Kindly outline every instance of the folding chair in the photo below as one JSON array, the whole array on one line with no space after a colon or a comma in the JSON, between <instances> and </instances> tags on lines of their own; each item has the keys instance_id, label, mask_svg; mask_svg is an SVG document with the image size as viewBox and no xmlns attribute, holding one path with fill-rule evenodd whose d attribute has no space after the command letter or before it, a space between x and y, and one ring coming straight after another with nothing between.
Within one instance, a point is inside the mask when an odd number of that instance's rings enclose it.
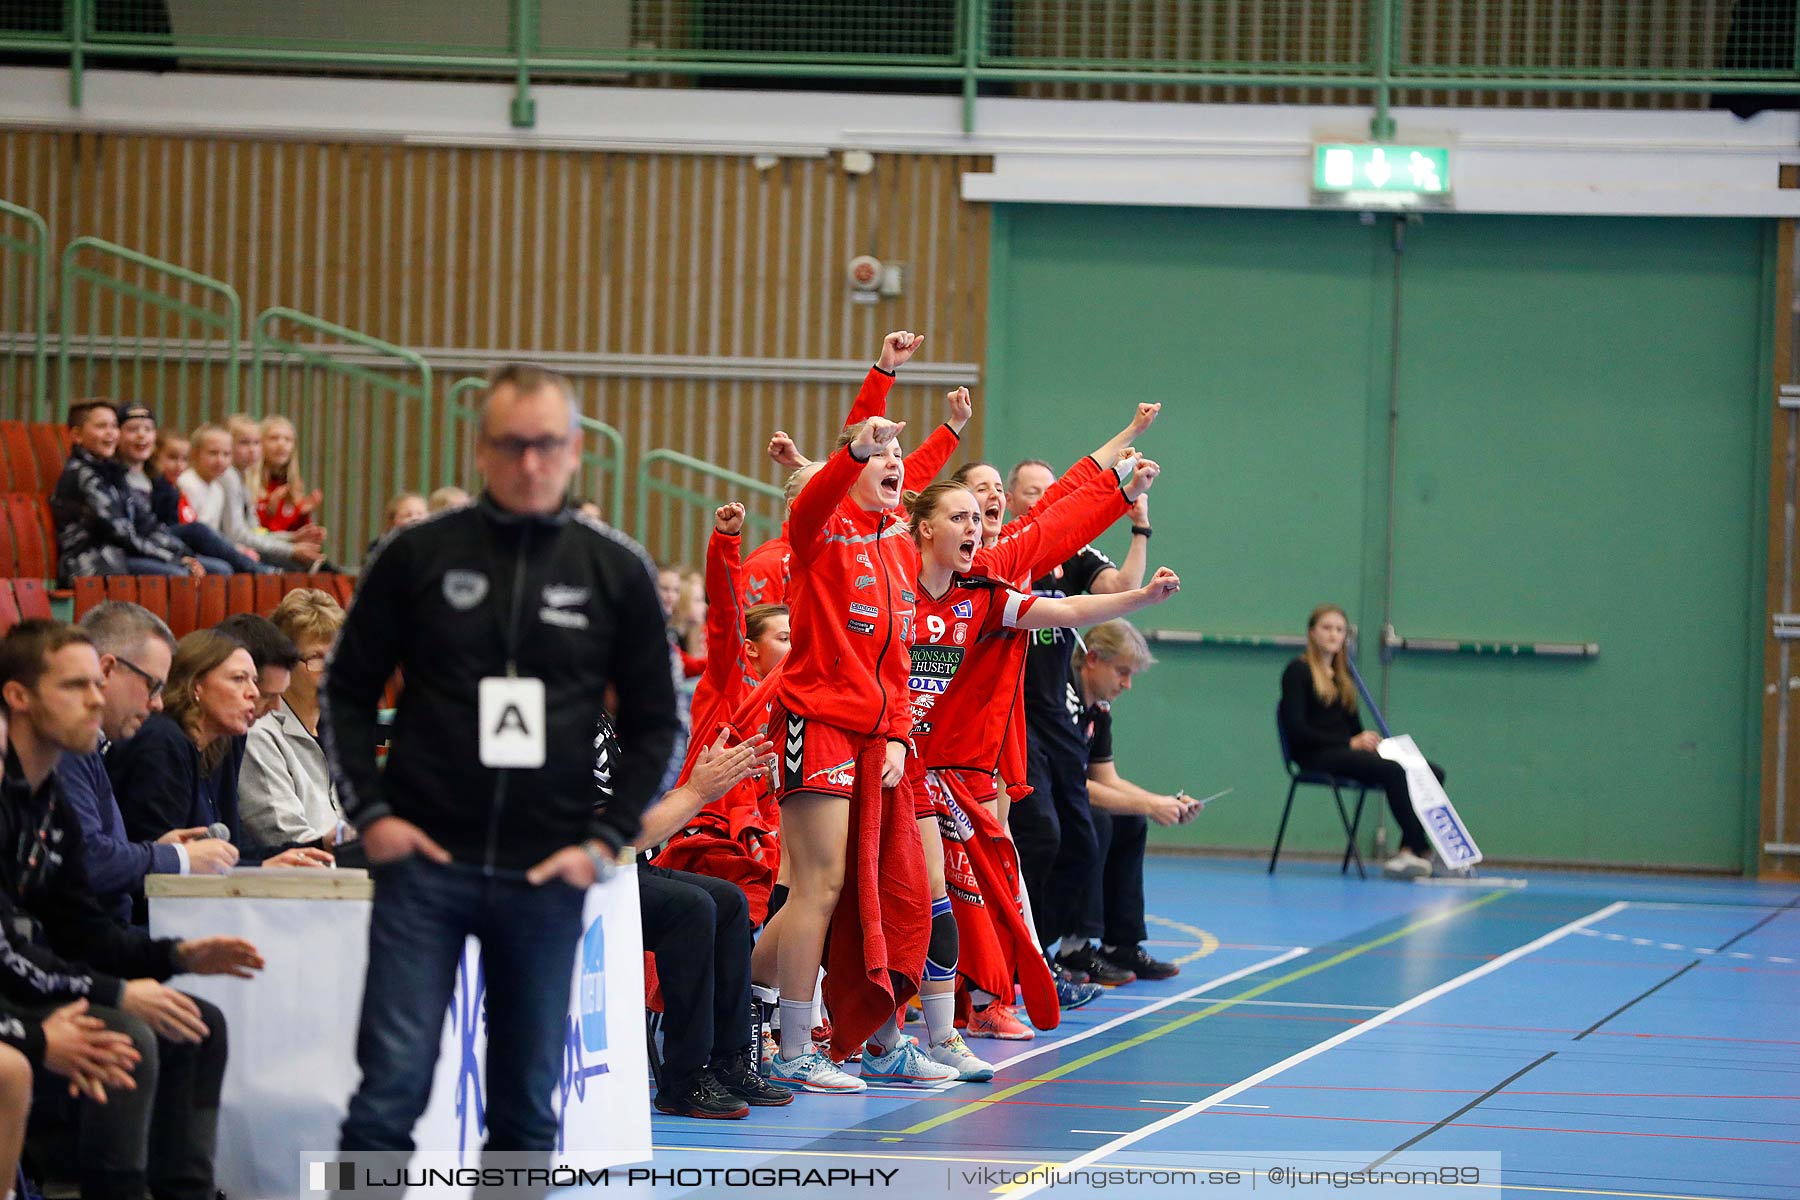
<instances>
[{"instance_id":1,"label":"folding chair","mask_svg":"<svg viewBox=\"0 0 1800 1200\"><path fill-rule=\"evenodd\" d=\"M1297 789L1302 785L1325 787L1331 789L1346 836L1346 846L1340 872L1345 874L1351 861L1355 860L1360 878L1367 878L1356 841L1368 787L1358 781L1321 772L1302 769L1293 759L1278 703L1276 711L1276 726L1283 764L1290 778L1290 785L1268 868L1270 875L1275 869ZM1353 787L1359 789L1353 817L1345 806L1342 790Z\"/></svg>"}]
</instances>

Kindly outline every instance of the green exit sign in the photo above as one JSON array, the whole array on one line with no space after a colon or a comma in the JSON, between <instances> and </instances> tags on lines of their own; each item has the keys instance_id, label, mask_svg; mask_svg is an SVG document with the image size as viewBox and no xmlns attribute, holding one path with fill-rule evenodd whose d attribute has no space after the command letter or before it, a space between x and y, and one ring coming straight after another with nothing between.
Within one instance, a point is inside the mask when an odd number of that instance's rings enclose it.
<instances>
[{"instance_id":1,"label":"green exit sign","mask_svg":"<svg viewBox=\"0 0 1800 1200\"><path fill-rule=\"evenodd\" d=\"M1445 202L1450 192L1449 150L1444 147L1345 143L1315 145L1314 161L1314 191L1322 196L1345 203L1396 205Z\"/></svg>"}]
</instances>

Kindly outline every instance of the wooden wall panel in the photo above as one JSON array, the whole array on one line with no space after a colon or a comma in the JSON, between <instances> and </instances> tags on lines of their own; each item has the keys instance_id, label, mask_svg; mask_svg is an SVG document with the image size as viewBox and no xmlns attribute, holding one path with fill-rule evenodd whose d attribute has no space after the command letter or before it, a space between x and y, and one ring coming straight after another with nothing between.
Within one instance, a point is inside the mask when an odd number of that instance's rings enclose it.
<instances>
[{"instance_id":1,"label":"wooden wall panel","mask_svg":"<svg viewBox=\"0 0 1800 1200\"><path fill-rule=\"evenodd\" d=\"M0 195L44 214L58 249L75 235L95 234L228 282L241 296L247 320L271 305L286 305L422 351L446 384L495 360L542 357L576 376L586 411L625 430L630 454L668 446L777 483L761 448L773 427L787 428L808 447L827 447L855 382L817 378L828 362L867 363L891 327L926 331L925 362L980 364L986 344L988 209L960 200L960 176L988 165L976 157L878 155L872 174L847 175L837 158L788 158L760 168L751 158L11 131L0 134ZM864 252L905 266L903 297L853 304L845 276L848 259ZM921 430L935 424L945 380L899 387L894 409ZM773 360L747 378L741 359ZM212 416L183 406L180 421ZM380 479L382 489L421 482ZM368 456L380 471L391 454Z\"/></svg>"}]
</instances>

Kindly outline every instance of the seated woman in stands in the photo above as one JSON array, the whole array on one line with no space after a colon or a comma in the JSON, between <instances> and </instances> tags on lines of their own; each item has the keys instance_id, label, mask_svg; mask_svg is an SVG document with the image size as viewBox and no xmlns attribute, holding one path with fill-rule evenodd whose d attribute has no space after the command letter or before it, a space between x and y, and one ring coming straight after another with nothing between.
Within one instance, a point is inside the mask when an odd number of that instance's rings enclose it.
<instances>
[{"instance_id":1,"label":"seated woman in stands","mask_svg":"<svg viewBox=\"0 0 1800 1200\"><path fill-rule=\"evenodd\" d=\"M277 416L265 420L262 429L262 460L260 466L251 469L254 477L246 480L261 527L274 532L291 532L313 523L313 517L323 497L319 489L307 494L296 461L295 428L287 418Z\"/></svg>"},{"instance_id":2,"label":"seated woman in stands","mask_svg":"<svg viewBox=\"0 0 1800 1200\"><path fill-rule=\"evenodd\" d=\"M329 866L331 854L311 846L264 846L247 835L239 813L239 778L245 752L245 737L254 719L259 695L256 666L248 650L228 635L209 628L191 633L179 642L163 692L164 710L150 714L135 736L114 748L106 764L130 839L151 842L174 829L224 827L245 864L260 862L266 866Z\"/></svg>"},{"instance_id":3,"label":"seated woman in stands","mask_svg":"<svg viewBox=\"0 0 1800 1200\"><path fill-rule=\"evenodd\" d=\"M347 831L319 736L319 691L326 659L346 614L333 596L318 589L295 589L282 599L270 617L277 630L295 644L301 660L275 709L255 722L249 733L239 785L241 819L250 836L264 846L317 843L334 849L341 832Z\"/></svg>"},{"instance_id":4,"label":"seated woman in stands","mask_svg":"<svg viewBox=\"0 0 1800 1200\"><path fill-rule=\"evenodd\" d=\"M1404 879L1430 875L1432 850L1427 834L1414 812L1403 767L1375 752L1381 735L1363 729L1345 647L1348 625L1343 609L1326 603L1313 610L1308 622L1307 644L1303 654L1288 664L1281 679L1280 722L1292 757L1302 769L1330 774L1383 790L1401 835L1401 849L1382 866L1386 874ZM1441 783L1446 775L1435 762L1430 767Z\"/></svg>"},{"instance_id":5,"label":"seated woman in stands","mask_svg":"<svg viewBox=\"0 0 1800 1200\"><path fill-rule=\"evenodd\" d=\"M49 500L58 544L58 577L66 587L77 577L128 574L187 575L232 574L232 567L222 560L198 556L153 516L147 499L134 492L126 482L124 465L118 461L119 424L117 412L109 401L90 401L71 408L69 426L76 431L76 444Z\"/></svg>"}]
</instances>

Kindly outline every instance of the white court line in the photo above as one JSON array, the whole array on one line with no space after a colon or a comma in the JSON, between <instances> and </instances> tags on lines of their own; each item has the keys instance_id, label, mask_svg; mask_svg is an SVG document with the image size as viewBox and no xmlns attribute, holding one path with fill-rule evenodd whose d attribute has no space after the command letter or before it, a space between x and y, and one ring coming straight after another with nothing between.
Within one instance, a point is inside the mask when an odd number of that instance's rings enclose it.
<instances>
[{"instance_id":1,"label":"white court line","mask_svg":"<svg viewBox=\"0 0 1800 1200\"><path fill-rule=\"evenodd\" d=\"M1312 1002L1290 1002L1259 1000L1234 1000L1222 1001L1212 1000L1207 1003L1221 1003L1235 1006L1240 1005L1311 1009L1346 1010L1377 1012L1382 1011L1382 1006Z\"/></svg>"},{"instance_id":2,"label":"white court line","mask_svg":"<svg viewBox=\"0 0 1800 1200\"><path fill-rule=\"evenodd\" d=\"M1073 1129L1069 1132L1076 1134L1083 1134L1113 1136L1123 1136L1130 1131L1113 1131L1101 1130Z\"/></svg>"},{"instance_id":3,"label":"white court line","mask_svg":"<svg viewBox=\"0 0 1800 1200\"><path fill-rule=\"evenodd\" d=\"M1364 1034L1461 987L1498 970L1593 923L1614 915L1627 906L1621 900L1565 925L1409 999L1361 1023L1166 1116L1083 1155L1059 1168L1063 1172L1079 1171L1116 1152L1228 1100L1285 1071ZM1007 1200L1020 1200L1048 1186L1041 1182L1010 1191Z\"/></svg>"},{"instance_id":4,"label":"white court line","mask_svg":"<svg viewBox=\"0 0 1800 1200\"><path fill-rule=\"evenodd\" d=\"M1004 1060L990 1060L997 1070L1077 1043L1142 1017L1175 1005L1214 988L1233 982L1262 970L1287 962L1309 951L1309 947L1293 947L1281 954L1223 975L1173 996L1163 998L1134 1011L1121 1015L1074 1035L1044 1044Z\"/></svg>"}]
</instances>

